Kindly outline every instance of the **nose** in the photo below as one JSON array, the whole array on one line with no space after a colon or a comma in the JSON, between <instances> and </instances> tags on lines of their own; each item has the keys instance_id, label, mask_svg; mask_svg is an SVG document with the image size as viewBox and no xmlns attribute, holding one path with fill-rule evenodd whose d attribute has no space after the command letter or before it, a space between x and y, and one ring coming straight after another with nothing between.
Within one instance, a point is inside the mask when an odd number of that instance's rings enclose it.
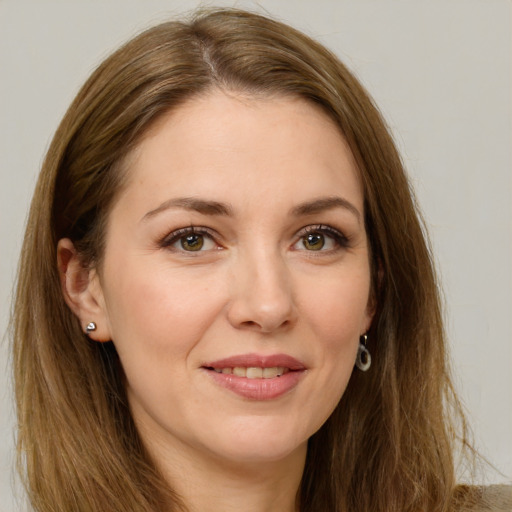
<instances>
[{"instance_id":1,"label":"nose","mask_svg":"<svg viewBox=\"0 0 512 512\"><path fill-rule=\"evenodd\" d=\"M237 329L248 329L263 333L270 333L291 327L297 319L297 313L294 298L292 280L289 270L283 258L277 253L271 254L265 251L260 251L256 254L241 255L233 271L232 279L230 284L231 294L227 313L229 322Z\"/></svg>"}]
</instances>

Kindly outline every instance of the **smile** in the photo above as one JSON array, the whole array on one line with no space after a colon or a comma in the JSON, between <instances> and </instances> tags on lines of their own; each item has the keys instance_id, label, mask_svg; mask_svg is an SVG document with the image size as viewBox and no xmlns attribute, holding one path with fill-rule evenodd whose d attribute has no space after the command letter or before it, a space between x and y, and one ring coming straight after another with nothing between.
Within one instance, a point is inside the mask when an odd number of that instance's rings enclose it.
<instances>
[{"instance_id":1,"label":"smile","mask_svg":"<svg viewBox=\"0 0 512 512\"><path fill-rule=\"evenodd\" d=\"M236 367L232 368L228 367L226 368L211 368L214 372L225 374L232 374L239 377L244 377L250 379L270 379L282 376L290 371L290 368L280 367Z\"/></svg>"},{"instance_id":2,"label":"smile","mask_svg":"<svg viewBox=\"0 0 512 512\"><path fill-rule=\"evenodd\" d=\"M276 399L292 391L299 383L306 372L306 366L293 357L283 354L265 356L254 354L246 354L227 358L213 362L209 362L201 367L210 377L215 385L228 390L242 398L259 401L263 401Z\"/></svg>"}]
</instances>

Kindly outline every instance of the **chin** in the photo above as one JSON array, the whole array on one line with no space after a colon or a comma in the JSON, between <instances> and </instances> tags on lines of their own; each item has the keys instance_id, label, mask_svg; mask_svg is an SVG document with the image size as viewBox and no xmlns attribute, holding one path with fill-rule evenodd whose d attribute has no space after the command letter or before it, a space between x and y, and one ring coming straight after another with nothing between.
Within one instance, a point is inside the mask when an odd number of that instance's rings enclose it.
<instances>
[{"instance_id":1,"label":"chin","mask_svg":"<svg viewBox=\"0 0 512 512\"><path fill-rule=\"evenodd\" d=\"M306 453L308 435L290 428L286 428L281 425L266 425L250 419L242 422L234 429L225 430L217 435L213 435L208 441L211 451L215 453L218 458L222 458L232 462L247 463L256 463L275 462ZM251 421L253 425L246 425Z\"/></svg>"},{"instance_id":2,"label":"chin","mask_svg":"<svg viewBox=\"0 0 512 512\"><path fill-rule=\"evenodd\" d=\"M274 463L296 457L306 453L307 445L307 440L299 444L290 445L289 442L285 445L274 443L270 443L260 440L260 442L249 443L247 442L237 442L231 443L222 451L216 446L216 455L218 459L235 464L251 464L256 465L270 463Z\"/></svg>"}]
</instances>

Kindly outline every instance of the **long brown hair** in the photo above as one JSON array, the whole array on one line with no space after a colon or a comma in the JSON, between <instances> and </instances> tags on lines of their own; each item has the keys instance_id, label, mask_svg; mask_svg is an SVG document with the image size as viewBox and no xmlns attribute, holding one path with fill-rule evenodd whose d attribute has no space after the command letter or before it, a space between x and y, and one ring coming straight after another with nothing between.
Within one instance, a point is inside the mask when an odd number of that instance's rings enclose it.
<instances>
[{"instance_id":1,"label":"long brown hair","mask_svg":"<svg viewBox=\"0 0 512 512\"><path fill-rule=\"evenodd\" d=\"M455 483L453 448L456 422L465 444L465 423L449 377L439 295L431 254L403 165L381 115L360 83L333 54L305 35L281 23L245 11L221 9L197 15L187 22L167 22L142 33L105 60L87 81L65 115L46 156L33 199L23 247L13 317L14 372L19 427L18 436L19 464L33 508L39 512L100 511L107 512L178 510L183 506L156 470L139 437L128 408L119 361L113 344L90 343L63 299L56 262L56 246L59 238L71 237L87 265L101 262L105 221L123 185L123 169L129 155L155 120L195 95L214 88L261 95L295 95L319 105L340 127L357 161L364 189L366 228L370 244L376 313L368 338L374 366L366 373L354 372L347 389L331 417L309 441L306 466L298 497L301 511L444 511L453 507Z\"/></svg>"}]
</instances>

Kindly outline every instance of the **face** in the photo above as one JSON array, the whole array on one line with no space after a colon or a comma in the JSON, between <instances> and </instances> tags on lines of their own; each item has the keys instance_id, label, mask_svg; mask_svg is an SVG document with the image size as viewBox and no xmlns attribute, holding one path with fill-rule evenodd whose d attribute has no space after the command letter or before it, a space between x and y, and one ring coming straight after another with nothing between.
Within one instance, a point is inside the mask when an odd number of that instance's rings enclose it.
<instances>
[{"instance_id":1,"label":"face","mask_svg":"<svg viewBox=\"0 0 512 512\"><path fill-rule=\"evenodd\" d=\"M109 216L105 252L98 279L101 314L97 321L116 345L125 373L130 407L142 436L150 446L229 461L275 460L305 451L306 441L328 418L342 395L353 370L359 338L369 327L371 315L369 308L370 273L367 240L364 226L363 195L353 157L337 127L318 107L296 98L253 99L217 92L194 99L160 121L145 138L133 156L128 171L129 181Z\"/></svg>"}]
</instances>

